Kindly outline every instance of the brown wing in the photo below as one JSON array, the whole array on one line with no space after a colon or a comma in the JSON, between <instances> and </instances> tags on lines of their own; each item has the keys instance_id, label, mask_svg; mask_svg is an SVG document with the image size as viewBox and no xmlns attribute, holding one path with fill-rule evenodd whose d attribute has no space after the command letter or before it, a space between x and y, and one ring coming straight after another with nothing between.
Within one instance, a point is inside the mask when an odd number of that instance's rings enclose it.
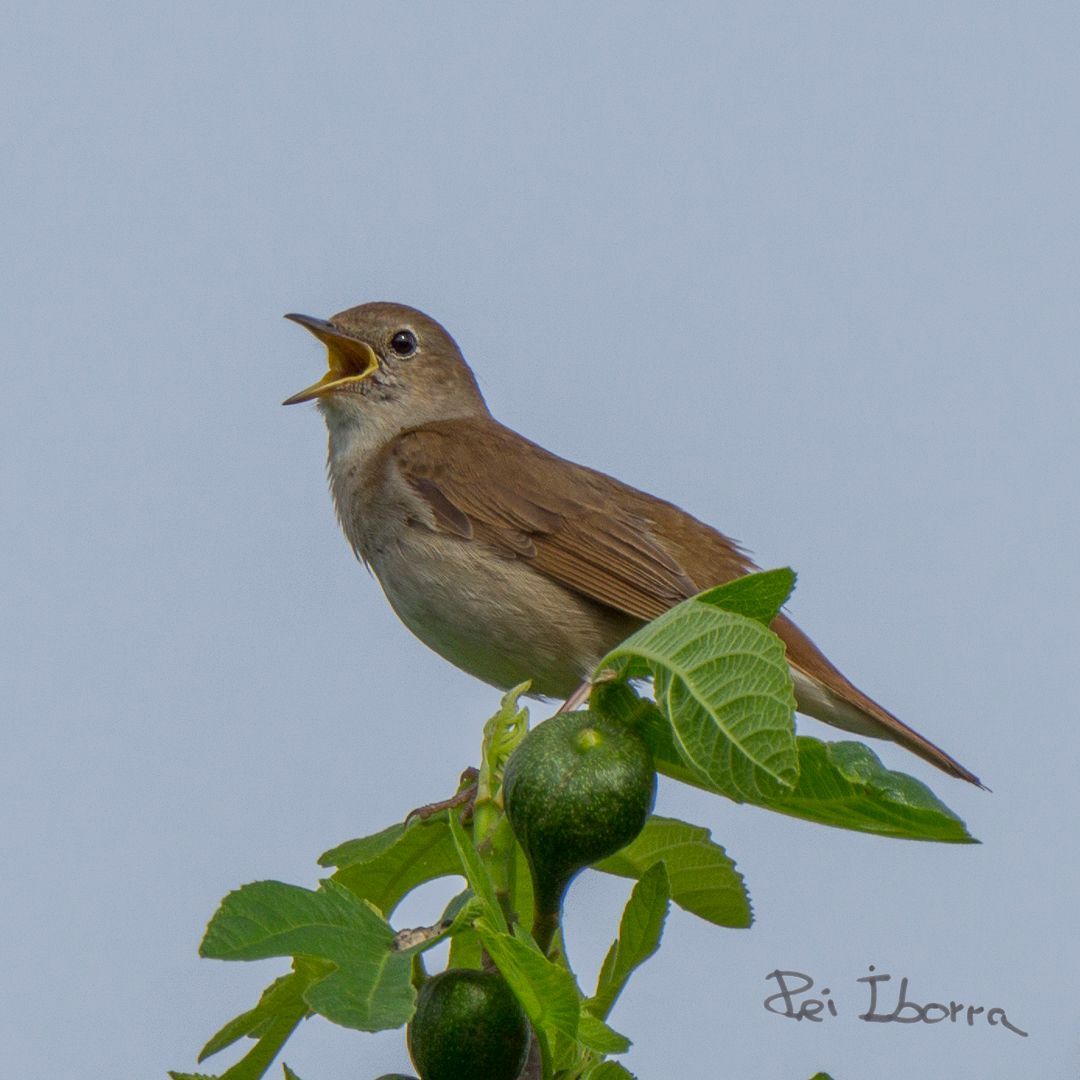
<instances>
[{"instance_id":1,"label":"brown wing","mask_svg":"<svg viewBox=\"0 0 1080 1080\"><path fill-rule=\"evenodd\" d=\"M436 423L405 433L389 449L401 474L428 505L441 530L487 543L509 557L528 559L539 571L593 599L646 621L700 590L660 537L660 517L685 514L674 507L651 499L605 475L560 459L492 421L481 426L470 420L467 452L455 422ZM732 565L728 578L747 572L751 563L727 540L726 561Z\"/></svg>"}]
</instances>

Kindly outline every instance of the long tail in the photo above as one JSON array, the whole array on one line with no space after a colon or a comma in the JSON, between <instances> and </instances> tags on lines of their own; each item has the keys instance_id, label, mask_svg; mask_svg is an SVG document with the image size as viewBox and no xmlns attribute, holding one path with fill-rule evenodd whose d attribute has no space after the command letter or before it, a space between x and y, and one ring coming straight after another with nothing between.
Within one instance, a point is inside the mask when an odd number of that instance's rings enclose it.
<instances>
[{"instance_id":1,"label":"long tail","mask_svg":"<svg viewBox=\"0 0 1080 1080\"><path fill-rule=\"evenodd\" d=\"M773 621L771 628L786 642L799 711L832 725L861 735L892 740L949 774L984 788L978 777L929 740L902 722L853 685L821 652L797 626L783 615Z\"/></svg>"}]
</instances>

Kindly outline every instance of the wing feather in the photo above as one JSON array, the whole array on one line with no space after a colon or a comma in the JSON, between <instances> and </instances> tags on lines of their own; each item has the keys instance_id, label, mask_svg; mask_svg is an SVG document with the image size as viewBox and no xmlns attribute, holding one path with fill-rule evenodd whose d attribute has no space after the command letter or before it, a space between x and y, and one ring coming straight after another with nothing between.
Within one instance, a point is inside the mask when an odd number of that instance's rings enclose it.
<instances>
[{"instance_id":1,"label":"wing feather","mask_svg":"<svg viewBox=\"0 0 1080 1080\"><path fill-rule=\"evenodd\" d=\"M462 440L454 437L453 422L444 422L405 432L391 447L392 459L400 474L429 507L435 527L463 538L484 541L508 557L528 558L536 569L566 586L636 618L649 620L698 591L694 581L655 534L653 523L635 509L635 504L645 505L645 497L609 477L559 459L492 422L477 439L475 427L466 452ZM553 491L546 464L558 463L560 483ZM611 498L613 488L633 496L629 499Z\"/></svg>"}]
</instances>

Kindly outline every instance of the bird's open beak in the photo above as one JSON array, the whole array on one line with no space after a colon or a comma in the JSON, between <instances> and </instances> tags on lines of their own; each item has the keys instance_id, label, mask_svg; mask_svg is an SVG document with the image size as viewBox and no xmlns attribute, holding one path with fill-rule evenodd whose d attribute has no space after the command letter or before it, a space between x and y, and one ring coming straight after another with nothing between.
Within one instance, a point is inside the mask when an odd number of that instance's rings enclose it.
<instances>
[{"instance_id":1,"label":"bird's open beak","mask_svg":"<svg viewBox=\"0 0 1080 1080\"><path fill-rule=\"evenodd\" d=\"M305 327L327 346L329 370L319 381L286 399L282 404L289 405L311 400L332 392L342 387L360 382L376 371L379 365L377 357L370 345L345 333L328 321L301 314L288 314L284 317Z\"/></svg>"}]
</instances>

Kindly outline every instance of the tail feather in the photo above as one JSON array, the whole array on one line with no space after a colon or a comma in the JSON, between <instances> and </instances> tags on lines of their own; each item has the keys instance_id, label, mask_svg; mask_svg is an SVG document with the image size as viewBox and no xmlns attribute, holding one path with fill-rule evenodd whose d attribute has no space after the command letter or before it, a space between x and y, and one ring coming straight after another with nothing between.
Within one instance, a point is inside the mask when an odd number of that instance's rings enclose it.
<instances>
[{"instance_id":1,"label":"tail feather","mask_svg":"<svg viewBox=\"0 0 1080 1080\"><path fill-rule=\"evenodd\" d=\"M772 629L786 642L799 710L824 722L861 735L892 740L950 775L984 788L977 776L928 739L909 727L857 688L831 663L799 628L783 615L772 623Z\"/></svg>"}]
</instances>

